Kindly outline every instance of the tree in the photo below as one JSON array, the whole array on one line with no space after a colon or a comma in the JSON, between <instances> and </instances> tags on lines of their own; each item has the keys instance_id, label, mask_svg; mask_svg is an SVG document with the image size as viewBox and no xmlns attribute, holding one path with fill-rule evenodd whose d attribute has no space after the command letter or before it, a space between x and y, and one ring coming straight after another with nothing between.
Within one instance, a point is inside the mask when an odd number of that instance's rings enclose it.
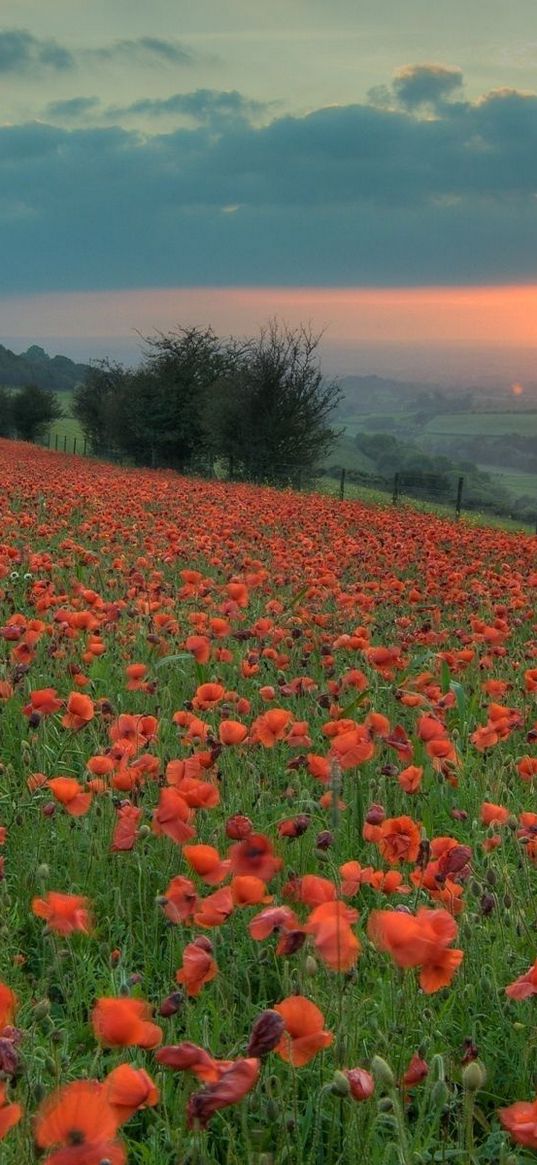
<instances>
[{"instance_id":1,"label":"tree","mask_svg":"<svg viewBox=\"0 0 537 1165\"><path fill-rule=\"evenodd\" d=\"M43 438L51 423L63 416L63 409L54 392L50 390L40 388L34 384L29 384L14 394L12 398L12 410L13 424L18 437L24 440L34 442Z\"/></svg>"},{"instance_id":2,"label":"tree","mask_svg":"<svg viewBox=\"0 0 537 1165\"><path fill-rule=\"evenodd\" d=\"M5 388L0 385L0 437L11 437L13 428L12 413L12 394Z\"/></svg>"},{"instance_id":3,"label":"tree","mask_svg":"<svg viewBox=\"0 0 537 1165\"><path fill-rule=\"evenodd\" d=\"M141 404L135 411L139 427L145 435L145 444L151 448L151 463L183 469L199 466L205 462L210 452L203 417L204 404L210 395L216 382L231 377L239 361L243 346L237 340L221 340L212 329L193 326L167 334L157 333L155 337L146 339L146 362L139 377L133 384L133 400Z\"/></svg>"},{"instance_id":4,"label":"tree","mask_svg":"<svg viewBox=\"0 0 537 1165\"><path fill-rule=\"evenodd\" d=\"M73 414L79 422L92 451L97 454L103 453L109 450L112 444L111 429L112 413L115 400L119 395L128 374L120 364L104 360L91 365L84 382L74 389L72 405Z\"/></svg>"},{"instance_id":5,"label":"tree","mask_svg":"<svg viewBox=\"0 0 537 1165\"><path fill-rule=\"evenodd\" d=\"M328 423L342 396L338 382L324 380L317 354L320 337L304 326L293 329L274 318L260 332L259 336L244 346L231 373L219 379L205 403L205 426L209 441L216 454L228 458L233 475L256 481L298 484L301 478L315 470L336 439L337 434Z\"/></svg>"},{"instance_id":6,"label":"tree","mask_svg":"<svg viewBox=\"0 0 537 1165\"><path fill-rule=\"evenodd\" d=\"M203 399L215 380L231 371L238 346L232 341L224 342L210 329L191 327L145 339L146 348L141 366L130 371L104 361L92 368L84 383L74 394L74 411L95 451L113 448L124 453L137 464L170 467L182 470L201 464L207 449L201 417Z\"/></svg>"}]
</instances>

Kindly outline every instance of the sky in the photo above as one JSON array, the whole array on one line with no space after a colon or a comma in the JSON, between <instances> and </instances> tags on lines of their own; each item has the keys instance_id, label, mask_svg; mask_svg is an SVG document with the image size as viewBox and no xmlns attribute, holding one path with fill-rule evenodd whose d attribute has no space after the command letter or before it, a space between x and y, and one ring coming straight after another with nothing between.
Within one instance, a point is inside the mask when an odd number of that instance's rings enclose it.
<instances>
[{"instance_id":1,"label":"sky","mask_svg":"<svg viewBox=\"0 0 537 1165\"><path fill-rule=\"evenodd\" d=\"M537 349L537 6L534 0L404 0L247 0L84 0L0 0L0 340L20 351L28 340L81 357L109 354L132 360L142 334L198 322L229 334L246 334L275 314L293 323L308 319L323 335L323 350L332 366L344 371L398 371L429 377L438 364L438 374L530 376Z\"/></svg>"}]
</instances>

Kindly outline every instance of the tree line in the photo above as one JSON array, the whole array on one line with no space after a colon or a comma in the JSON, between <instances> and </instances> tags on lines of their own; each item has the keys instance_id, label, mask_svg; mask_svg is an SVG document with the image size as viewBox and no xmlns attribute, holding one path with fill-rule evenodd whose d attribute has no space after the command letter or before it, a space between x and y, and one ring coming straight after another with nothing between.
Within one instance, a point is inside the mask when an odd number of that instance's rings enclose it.
<instances>
[{"instance_id":1,"label":"tree line","mask_svg":"<svg viewBox=\"0 0 537 1165\"><path fill-rule=\"evenodd\" d=\"M103 454L115 450L136 465L167 467L184 472L201 470L221 459L230 478L274 483L312 472L329 450L337 435L328 422L342 395L337 381L324 379L318 356L320 337L304 326L293 328L273 319L252 340L220 339L211 328L190 327L146 339L143 360L138 368L130 369L106 360L92 366L85 380L73 393L73 410L94 453Z\"/></svg>"},{"instance_id":2,"label":"tree line","mask_svg":"<svg viewBox=\"0 0 537 1165\"><path fill-rule=\"evenodd\" d=\"M15 391L11 391L0 385L0 437L13 437L32 442L40 441L44 438L49 427L54 421L63 418L63 409L54 391L30 383Z\"/></svg>"}]
</instances>

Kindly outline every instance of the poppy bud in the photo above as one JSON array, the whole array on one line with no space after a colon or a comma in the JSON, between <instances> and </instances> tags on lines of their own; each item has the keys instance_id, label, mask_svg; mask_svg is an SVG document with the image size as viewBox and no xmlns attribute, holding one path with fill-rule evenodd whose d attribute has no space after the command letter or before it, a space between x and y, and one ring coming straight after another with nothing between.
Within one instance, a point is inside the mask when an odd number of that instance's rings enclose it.
<instances>
[{"instance_id":1,"label":"poppy bud","mask_svg":"<svg viewBox=\"0 0 537 1165\"><path fill-rule=\"evenodd\" d=\"M177 991L172 993L162 1001L158 1009L159 1014L164 1017L167 1018L177 1013L184 1001L184 998L181 992Z\"/></svg>"},{"instance_id":2,"label":"poppy bud","mask_svg":"<svg viewBox=\"0 0 537 1165\"><path fill-rule=\"evenodd\" d=\"M464 1041L464 1051L462 1059L462 1063L464 1065L473 1061L478 1057L478 1049L471 1038L466 1038Z\"/></svg>"},{"instance_id":3,"label":"poppy bud","mask_svg":"<svg viewBox=\"0 0 537 1165\"><path fill-rule=\"evenodd\" d=\"M212 954L214 948L212 942L207 936L201 935L193 939L192 945L194 945L200 949L208 953L208 954Z\"/></svg>"},{"instance_id":4,"label":"poppy bud","mask_svg":"<svg viewBox=\"0 0 537 1165\"><path fill-rule=\"evenodd\" d=\"M431 1093L431 1098L433 1106L438 1109L443 1109L446 1105L448 1100L449 1094L447 1086L443 1079L438 1079L433 1086Z\"/></svg>"},{"instance_id":5,"label":"poppy bud","mask_svg":"<svg viewBox=\"0 0 537 1165\"><path fill-rule=\"evenodd\" d=\"M247 1051L247 1056L260 1058L275 1048L280 1041L285 1027L284 1019L275 1010L269 1009L259 1015L252 1026Z\"/></svg>"},{"instance_id":6,"label":"poppy bud","mask_svg":"<svg viewBox=\"0 0 537 1165\"><path fill-rule=\"evenodd\" d=\"M488 916L493 912L495 905L495 901L494 897L490 894L484 893L481 898L480 902L481 912L484 916Z\"/></svg>"},{"instance_id":7,"label":"poppy bud","mask_svg":"<svg viewBox=\"0 0 537 1165\"><path fill-rule=\"evenodd\" d=\"M56 806L54 802L47 802L42 808L42 813L45 817L49 817L53 816L56 810Z\"/></svg>"},{"instance_id":8,"label":"poppy bud","mask_svg":"<svg viewBox=\"0 0 537 1165\"><path fill-rule=\"evenodd\" d=\"M50 867L45 863L41 863L38 867L36 871L36 878L39 880L46 880L50 875Z\"/></svg>"},{"instance_id":9,"label":"poppy bud","mask_svg":"<svg viewBox=\"0 0 537 1165\"><path fill-rule=\"evenodd\" d=\"M388 1114L393 1112L393 1101L391 1097L387 1096L382 1096L377 1102L377 1108L380 1113L384 1114Z\"/></svg>"},{"instance_id":10,"label":"poppy bud","mask_svg":"<svg viewBox=\"0 0 537 1165\"><path fill-rule=\"evenodd\" d=\"M349 1083L351 1096L358 1101L365 1101L374 1093L375 1083L373 1076L366 1070L361 1068L345 1069L345 1075Z\"/></svg>"},{"instance_id":11,"label":"poppy bud","mask_svg":"<svg viewBox=\"0 0 537 1165\"><path fill-rule=\"evenodd\" d=\"M35 729L39 727L41 720L41 716L38 711L32 711L28 718L28 724L30 728Z\"/></svg>"},{"instance_id":12,"label":"poppy bud","mask_svg":"<svg viewBox=\"0 0 537 1165\"><path fill-rule=\"evenodd\" d=\"M485 877L486 881L489 886L494 887L497 883L497 876L495 870L491 868L489 868L486 873Z\"/></svg>"},{"instance_id":13,"label":"poppy bud","mask_svg":"<svg viewBox=\"0 0 537 1165\"><path fill-rule=\"evenodd\" d=\"M17 1073L19 1066L19 1056L14 1041L8 1038L0 1037L0 1069L5 1075L12 1076Z\"/></svg>"},{"instance_id":14,"label":"poppy bud","mask_svg":"<svg viewBox=\"0 0 537 1165\"><path fill-rule=\"evenodd\" d=\"M236 814L227 820L225 828L226 835L230 838L238 841L243 840L248 837L253 830L253 824L247 816L240 814Z\"/></svg>"},{"instance_id":15,"label":"poppy bud","mask_svg":"<svg viewBox=\"0 0 537 1165\"><path fill-rule=\"evenodd\" d=\"M429 1068L425 1060L415 1053L412 1058L406 1071L403 1077L403 1083L408 1087L412 1087L420 1083L429 1074Z\"/></svg>"},{"instance_id":16,"label":"poppy bud","mask_svg":"<svg viewBox=\"0 0 537 1165\"><path fill-rule=\"evenodd\" d=\"M331 1088L332 1093L341 1097L346 1097L350 1095L351 1091L351 1086L346 1073L336 1070L333 1077Z\"/></svg>"},{"instance_id":17,"label":"poppy bud","mask_svg":"<svg viewBox=\"0 0 537 1165\"><path fill-rule=\"evenodd\" d=\"M324 850L328 849L333 843L333 834L328 830L324 830L319 832L316 839L316 845L317 849Z\"/></svg>"},{"instance_id":18,"label":"poppy bud","mask_svg":"<svg viewBox=\"0 0 537 1165\"><path fill-rule=\"evenodd\" d=\"M486 1080L486 1069L480 1064L478 1060L474 1060L465 1067L462 1076L462 1084L465 1091L474 1093L483 1087Z\"/></svg>"},{"instance_id":19,"label":"poppy bud","mask_svg":"<svg viewBox=\"0 0 537 1165\"><path fill-rule=\"evenodd\" d=\"M145 838L151 836L151 829L146 823L140 826L138 833L140 838Z\"/></svg>"},{"instance_id":20,"label":"poppy bud","mask_svg":"<svg viewBox=\"0 0 537 1165\"><path fill-rule=\"evenodd\" d=\"M387 1088L390 1089L395 1087L395 1078L392 1070L388 1063L381 1056L374 1056L371 1065L372 1072L376 1080Z\"/></svg>"},{"instance_id":21,"label":"poppy bud","mask_svg":"<svg viewBox=\"0 0 537 1165\"><path fill-rule=\"evenodd\" d=\"M36 1020L41 1020L48 1016L50 1012L50 1002L48 999L44 999L35 1004L32 1010L33 1015Z\"/></svg>"},{"instance_id":22,"label":"poppy bud","mask_svg":"<svg viewBox=\"0 0 537 1165\"><path fill-rule=\"evenodd\" d=\"M431 1063L431 1074L434 1080L439 1081L445 1081L445 1068L443 1056L438 1053L433 1056Z\"/></svg>"},{"instance_id":23,"label":"poppy bud","mask_svg":"<svg viewBox=\"0 0 537 1165\"><path fill-rule=\"evenodd\" d=\"M276 1122L280 1116L280 1107L278 1103L270 1096L267 1101L266 1108L266 1113L269 1121L272 1123Z\"/></svg>"},{"instance_id":24,"label":"poppy bud","mask_svg":"<svg viewBox=\"0 0 537 1165\"><path fill-rule=\"evenodd\" d=\"M304 968L305 974L311 977L315 976L318 971L318 965L316 960L311 954L306 957Z\"/></svg>"},{"instance_id":25,"label":"poppy bud","mask_svg":"<svg viewBox=\"0 0 537 1165\"><path fill-rule=\"evenodd\" d=\"M371 825L381 825L385 818L385 811L382 805L374 802L370 807L365 818L366 822Z\"/></svg>"}]
</instances>

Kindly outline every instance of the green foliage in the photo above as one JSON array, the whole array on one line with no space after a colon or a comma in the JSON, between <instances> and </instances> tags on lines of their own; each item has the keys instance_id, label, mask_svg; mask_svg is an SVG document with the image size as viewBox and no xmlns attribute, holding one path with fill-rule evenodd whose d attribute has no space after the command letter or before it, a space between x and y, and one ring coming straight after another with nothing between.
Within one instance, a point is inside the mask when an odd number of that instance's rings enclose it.
<instances>
[{"instance_id":1,"label":"green foliage","mask_svg":"<svg viewBox=\"0 0 537 1165\"><path fill-rule=\"evenodd\" d=\"M54 392L50 390L41 388L34 384L29 384L14 394L11 401L13 426L18 437L27 441L34 442L42 439L51 423L63 415L63 409Z\"/></svg>"},{"instance_id":2,"label":"green foliage","mask_svg":"<svg viewBox=\"0 0 537 1165\"><path fill-rule=\"evenodd\" d=\"M121 365L106 360L97 362L91 366L85 379L74 391L72 401L72 408L74 416L79 423L94 453L105 453L110 447L110 414L113 403L120 391L126 374Z\"/></svg>"},{"instance_id":3,"label":"green foliage","mask_svg":"<svg viewBox=\"0 0 537 1165\"><path fill-rule=\"evenodd\" d=\"M339 399L339 385L324 380L317 358L319 338L303 327L293 330L273 320L256 338L244 342L219 339L212 330L193 327L147 339L144 360L138 369L131 371L104 361L92 367L84 383L74 393L73 410L94 453L120 451L137 465L206 470L216 457L226 459L231 475L259 481L282 482L308 474L332 445L335 435L327 422Z\"/></svg>"},{"instance_id":4,"label":"green foliage","mask_svg":"<svg viewBox=\"0 0 537 1165\"><path fill-rule=\"evenodd\" d=\"M317 355L319 337L303 326L295 330L273 319L257 337L246 344L230 374L215 384L206 408L205 424L210 444L216 455L229 459L231 476L266 482L299 484L299 476L308 476L333 445L336 434L327 424L340 399L339 384L323 378Z\"/></svg>"},{"instance_id":5,"label":"green foliage","mask_svg":"<svg viewBox=\"0 0 537 1165\"><path fill-rule=\"evenodd\" d=\"M13 410L12 397L10 392L0 386L0 437L8 437L12 436L13 428Z\"/></svg>"},{"instance_id":6,"label":"green foliage","mask_svg":"<svg viewBox=\"0 0 537 1165\"><path fill-rule=\"evenodd\" d=\"M221 341L211 329L192 327L147 339L145 357L139 368L130 370L103 361L92 368L84 383L74 394L74 412L94 452L117 449L138 465L154 465L184 470L194 467L205 454L202 407L205 395L216 379L227 373L234 359L234 346Z\"/></svg>"}]
</instances>

